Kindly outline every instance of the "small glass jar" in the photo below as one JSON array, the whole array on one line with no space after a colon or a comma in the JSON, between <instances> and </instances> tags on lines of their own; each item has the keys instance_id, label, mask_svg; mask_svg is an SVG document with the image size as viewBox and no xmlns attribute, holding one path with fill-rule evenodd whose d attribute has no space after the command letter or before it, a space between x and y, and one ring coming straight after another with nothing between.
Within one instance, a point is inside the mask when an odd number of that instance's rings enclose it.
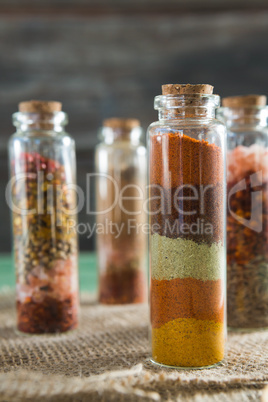
<instances>
[{"instance_id":1,"label":"small glass jar","mask_svg":"<svg viewBox=\"0 0 268 402\"><path fill-rule=\"evenodd\" d=\"M13 122L17 130L9 142L9 148L11 179L9 183L10 197L9 201L12 215L16 277L17 326L19 331L33 334L62 332L76 328L78 323L78 277L76 221L76 204L75 193L76 173L75 150L74 140L65 132L64 127L67 123L67 115L61 111L61 104L56 102L28 101L20 103L18 112L13 115Z\"/></svg>"},{"instance_id":2,"label":"small glass jar","mask_svg":"<svg viewBox=\"0 0 268 402\"><path fill-rule=\"evenodd\" d=\"M139 121L134 119L124 119L112 118L104 121L101 133L101 143L97 146L95 161L97 177L96 184L97 238L97 248L99 279L99 302L107 304L143 303L147 298L146 259L146 215L143 206L146 195L146 147L141 143L142 131Z\"/></svg>"},{"instance_id":3,"label":"small glass jar","mask_svg":"<svg viewBox=\"0 0 268 402\"><path fill-rule=\"evenodd\" d=\"M215 110L219 105L220 99L218 95L212 95L213 87L209 85L185 85L169 84L162 87L162 95L156 97L154 105L159 114L159 121L152 123L148 129L149 159L149 212L151 232L149 246L150 254L150 302L152 361L161 365L180 368L198 368L211 367L222 361L224 357L226 335L225 314L225 154L226 129L224 125L215 119Z\"/></svg>"},{"instance_id":4,"label":"small glass jar","mask_svg":"<svg viewBox=\"0 0 268 402\"><path fill-rule=\"evenodd\" d=\"M268 131L267 127L268 109L265 96L248 95L227 98L223 99L223 106L219 111L219 117L226 123L228 132L227 173L227 197L228 201L227 210L227 308L228 326L233 329L242 330L268 328Z\"/></svg>"}]
</instances>

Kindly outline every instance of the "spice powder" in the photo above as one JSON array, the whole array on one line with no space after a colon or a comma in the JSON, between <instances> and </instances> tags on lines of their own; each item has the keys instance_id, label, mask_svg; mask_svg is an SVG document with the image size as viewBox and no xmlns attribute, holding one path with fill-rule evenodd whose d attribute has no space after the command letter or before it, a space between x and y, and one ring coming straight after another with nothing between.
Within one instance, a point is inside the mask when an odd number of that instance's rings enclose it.
<instances>
[{"instance_id":1,"label":"spice powder","mask_svg":"<svg viewBox=\"0 0 268 402\"><path fill-rule=\"evenodd\" d=\"M171 132L151 137L151 167L150 171L151 183L162 187L165 202L173 202L173 196L179 186L190 185L200 194L203 186L209 186L209 190L204 195L204 212L199 211L200 206L195 200L185 197L181 205L186 211L196 210L196 214L181 215L173 203L170 212L166 206L164 214L155 204L154 187L151 191L151 209L160 211L150 217L152 230L150 238L151 252L151 297L152 351L154 361L167 365L182 367L199 367L212 365L223 360L225 339L224 326L224 271L225 259L223 242L224 238L223 227L223 157L220 148L203 140L196 140L178 132ZM210 233L181 233L173 229L167 231L167 224L173 225L178 219L179 223L196 224L202 218L205 224L210 224L213 229ZM167 179L166 171L170 171ZM158 225L156 231L154 223Z\"/></svg>"}]
</instances>

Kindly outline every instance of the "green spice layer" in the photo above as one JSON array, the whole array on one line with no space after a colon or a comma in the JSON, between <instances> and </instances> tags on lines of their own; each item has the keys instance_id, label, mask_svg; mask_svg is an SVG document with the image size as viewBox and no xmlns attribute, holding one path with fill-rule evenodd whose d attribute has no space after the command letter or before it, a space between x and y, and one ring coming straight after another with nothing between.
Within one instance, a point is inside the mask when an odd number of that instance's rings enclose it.
<instances>
[{"instance_id":1,"label":"green spice layer","mask_svg":"<svg viewBox=\"0 0 268 402\"><path fill-rule=\"evenodd\" d=\"M153 234L150 239L151 243L151 259L152 278L160 280L170 280L176 278L189 278L189 277L205 281L223 279L225 259L224 248L221 243L214 243L211 245L203 244L199 244L191 240L187 240L180 238L173 239L157 234Z\"/></svg>"}]
</instances>

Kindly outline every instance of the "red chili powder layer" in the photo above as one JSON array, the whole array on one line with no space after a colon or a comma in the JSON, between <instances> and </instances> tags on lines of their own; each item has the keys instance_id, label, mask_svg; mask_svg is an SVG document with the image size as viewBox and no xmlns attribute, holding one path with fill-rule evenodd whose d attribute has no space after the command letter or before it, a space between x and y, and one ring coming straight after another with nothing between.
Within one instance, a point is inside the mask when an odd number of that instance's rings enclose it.
<instances>
[{"instance_id":1,"label":"red chili powder layer","mask_svg":"<svg viewBox=\"0 0 268 402\"><path fill-rule=\"evenodd\" d=\"M223 322L224 318L224 289L222 280L210 281L203 281L192 278L185 278L183 279L178 278L170 280L161 280L151 279L151 323L154 328L158 328L170 321L179 318L194 318L198 320L212 320L216 322Z\"/></svg>"},{"instance_id":2,"label":"red chili powder layer","mask_svg":"<svg viewBox=\"0 0 268 402\"><path fill-rule=\"evenodd\" d=\"M171 132L152 136L151 141L150 157L151 161L150 167L151 183L160 185L166 188L177 187L184 184L189 184L194 185L198 184L209 185L215 185L223 180L223 168L224 168L222 151L219 147L204 140L200 141L189 137L178 132L176 133ZM169 171L169 175L165 174Z\"/></svg>"},{"instance_id":3,"label":"red chili powder layer","mask_svg":"<svg viewBox=\"0 0 268 402\"><path fill-rule=\"evenodd\" d=\"M24 303L17 302L17 315L18 329L23 332L35 334L63 332L74 329L78 326L78 301L76 299L68 299L61 301L47 296L41 303L37 303L31 300Z\"/></svg>"}]
</instances>

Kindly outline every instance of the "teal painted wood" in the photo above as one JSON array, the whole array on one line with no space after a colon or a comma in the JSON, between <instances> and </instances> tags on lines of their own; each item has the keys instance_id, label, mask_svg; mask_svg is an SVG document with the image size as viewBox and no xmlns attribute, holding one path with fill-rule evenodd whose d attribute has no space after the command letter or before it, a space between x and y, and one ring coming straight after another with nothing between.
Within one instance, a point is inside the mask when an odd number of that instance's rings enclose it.
<instances>
[{"instance_id":1,"label":"teal painted wood","mask_svg":"<svg viewBox=\"0 0 268 402\"><path fill-rule=\"evenodd\" d=\"M95 292L97 288L97 280L96 257L96 253L81 253L79 257L79 272L80 292ZM13 289L15 286L15 272L14 268L13 259L10 254L0 254L0 291L8 287Z\"/></svg>"}]
</instances>

